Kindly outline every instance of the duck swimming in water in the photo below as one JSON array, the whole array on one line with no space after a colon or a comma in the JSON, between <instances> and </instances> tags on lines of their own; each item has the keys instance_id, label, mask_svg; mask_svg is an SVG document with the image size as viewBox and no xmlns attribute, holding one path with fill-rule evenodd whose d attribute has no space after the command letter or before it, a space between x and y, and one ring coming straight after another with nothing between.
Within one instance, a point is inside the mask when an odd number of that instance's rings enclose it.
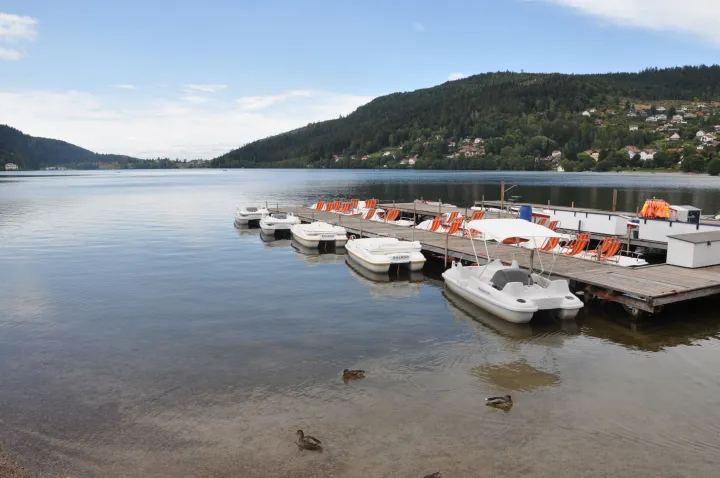
<instances>
[{"instance_id":1,"label":"duck swimming in water","mask_svg":"<svg viewBox=\"0 0 720 478\"><path fill-rule=\"evenodd\" d=\"M297 437L298 437L296 443L299 448L308 450L312 450L317 451L322 450L322 442L316 438L311 436L306 436L302 430L298 430L296 433Z\"/></svg>"},{"instance_id":2,"label":"duck swimming in water","mask_svg":"<svg viewBox=\"0 0 720 478\"><path fill-rule=\"evenodd\" d=\"M363 370L354 370L344 369L342 375L343 379L346 380L362 379L365 378L365 371Z\"/></svg>"},{"instance_id":3,"label":"duck swimming in water","mask_svg":"<svg viewBox=\"0 0 720 478\"><path fill-rule=\"evenodd\" d=\"M514 404L510 395L506 395L502 397L497 396L495 397L490 397L486 398L486 405L490 406L499 407L510 407Z\"/></svg>"}]
</instances>

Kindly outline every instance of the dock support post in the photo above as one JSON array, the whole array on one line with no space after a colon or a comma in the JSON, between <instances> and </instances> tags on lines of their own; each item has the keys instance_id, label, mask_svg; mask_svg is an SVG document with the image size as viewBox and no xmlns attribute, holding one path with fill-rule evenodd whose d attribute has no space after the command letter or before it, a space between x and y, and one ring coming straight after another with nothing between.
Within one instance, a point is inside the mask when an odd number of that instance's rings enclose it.
<instances>
[{"instance_id":1,"label":"dock support post","mask_svg":"<svg viewBox=\"0 0 720 478\"><path fill-rule=\"evenodd\" d=\"M617 210L617 189L615 189L614 188L613 193L612 212L616 212Z\"/></svg>"},{"instance_id":2,"label":"dock support post","mask_svg":"<svg viewBox=\"0 0 720 478\"><path fill-rule=\"evenodd\" d=\"M485 207L484 209L484 193L482 196L481 204L481 208L484 212Z\"/></svg>"},{"instance_id":3,"label":"dock support post","mask_svg":"<svg viewBox=\"0 0 720 478\"><path fill-rule=\"evenodd\" d=\"M268 208L268 202L266 201L265 209L267 210Z\"/></svg>"},{"instance_id":4,"label":"dock support post","mask_svg":"<svg viewBox=\"0 0 720 478\"><path fill-rule=\"evenodd\" d=\"M279 212L279 203L280 202L276 203L276 212Z\"/></svg>"},{"instance_id":5,"label":"dock support post","mask_svg":"<svg viewBox=\"0 0 720 478\"><path fill-rule=\"evenodd\" d=\"M572 201L571 204L571 208L574 208L574 201Z\"/></svg>"},{"instance_id":6,"label":"dock support post","mask_svg":"<svg viewBox=\"0 0 720 478\"><path fill-rule=\"evenodd\" d=\"M447 268L448 252L448 246L449 238L449 234L446 233L445 248L445 257L444 268Z\"/></svg>"},{"instance_id":7,"label":"dock support post","mask_svg":"<svg viewBox=\"0 0 720 478\"><path fill-rule=\"evenodd\" d=\"M503 210L504 208L504 198L505 190L504 185L504 181L505 180L501 181L501 186L500 205L500 209Z\"/></svg>"},{"instance_id":8,"label":"dock support post","mask_svg":"<svg viewBox=\"0 0 720 478\"><path fill-rule=\"evenodd\" d=\"M360 218L360 238L364 237L363 236L363 225L364 219L361 215Z\"/></svg>"},{"instance_id":9,"label":"dock support post","mask_svg":"<svg viewBox=\"0 0 720 478\"><path fill-rule=\"evenodd\" d=\"M312 219L313 223L315 221L314 212L316 210L312 209L311 211L312 211Z\"/></svg>"},{"instance_id":10,"label":"dock support post","mask_svg":"<svg viewBox=\"0 0 720 478\"><path fill-rule=\"evenodd\" d=\"M417 203L413 202L413 221L414 225L417 225L416 205L416 204Z\"/></svg>"},{"instance_id":11,"label":"dock support post","mask_svg":"<svg viewBox=\"0 0 720 478\"><path fill-rule=\"evenodd\" d=\"M628 229L627 232L627 242L626 251L628 256L630 256L631 237L632 231L633 230Z\"/></svg>"},{"instance_id":12,"label":"dock support post","mask_svg":"<svg viewBox=\"0 0 720 478\"><path fill-rule=\"evenodd\" d=\"M441 215L442 215L442 209L441 211L442 205L441 199L439 199L438 202L438 214Z\"/></svg>"}]
</instances>

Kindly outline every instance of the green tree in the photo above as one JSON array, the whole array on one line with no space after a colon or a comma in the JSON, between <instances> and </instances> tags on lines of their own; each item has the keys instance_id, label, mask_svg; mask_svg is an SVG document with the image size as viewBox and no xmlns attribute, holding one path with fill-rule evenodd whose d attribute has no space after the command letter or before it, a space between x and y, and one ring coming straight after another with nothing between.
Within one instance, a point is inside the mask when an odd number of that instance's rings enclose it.
<instances>
[{"instance_id":1,"label":"green tree","mask_svg":"<svg viewBox=\"0 0 720 478\"><path fill-rule=\"evenodd\" d=\"M670 158L667 152L663 151L658 151L654 156L654 162L657 167L662 168L666 168L671 166L670 162Z\"/></svg>"},{"instance_id":2,"label":"green tree","mask_svg":"<svg viewBox=\"0 0 720 478\"><path fill-rule=\"evenodd\" d=\"M684 172L701 173L706 171L706 166L705 161L701 156L696 154L690 157L686 156L683 160L681 168Z\"/></svg>"},{"instance_id":3,"label":"green tree","mask_svg":"<svg viewBox=\"0 0 720 478\"><path fill-rule=\"evenodd\" d=\"M604 172L609 171L613 168L613 164L611 161L607 160L601 160L603 161L598 161L598 162L595 167L595 170L600 172Z\"/></svg>"},{"instance_id":4,"label":"green tree","mask_svg":"<svg viewBox=\"0 0 720 478\"><path fill-rule=\"evenodd\" d=\"M707 166L707 173L712 176L716 176L720 175L720 159L717 158L710 161Z\"/></svg>"}]
</instances>

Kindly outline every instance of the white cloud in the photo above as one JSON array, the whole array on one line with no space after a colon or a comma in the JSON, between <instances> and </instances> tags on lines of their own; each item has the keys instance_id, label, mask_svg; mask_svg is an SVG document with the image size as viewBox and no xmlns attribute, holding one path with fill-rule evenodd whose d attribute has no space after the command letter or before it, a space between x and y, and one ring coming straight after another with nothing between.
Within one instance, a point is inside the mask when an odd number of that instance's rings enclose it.
<instances>
[{"instance_id":1,"label":"white cloud","mask_svg":"<svg viewBox=\"0 0 720 478\"><path fill-rule=\"evenodd\" d=\"M261 96L251 96L238 98L236 101L240 108L247 111L251 111L264 109L276 104L292 98L308 98L312 96L314 92L307 90L294 90L282 94Z\"/></svg>"},{"instance_id":2,"label":"white cloud","mask_svg":"<svg viewBox=\"0 0 720 478\"><path fill-rule=\"evenodd\" d=\"M23 53L17 50L0 47L0 60L11 61L15 61L20 60L24 56Z\"/></svg>"},{"instance_id":3,"label":"white cloud","mask_svg":"<svg viewBox=\"0 0 720 478\"><path fill-rule=\"evenodd\" d=\"M36 26L38 21L33 18L0 12L0 41L9 42L14 42L22 40L33 40L37 34Z\"/></svg>"},{"instance_id":4,"label":"white cloud","mask_svg":"<svg viewBox=\"0 0 720 478\"><path fill-rule=\"evenodd\" d=\"M0 124L8 124L32 135L61 139L98 152L124 154L142 157L212 158L251 141L304 126L309 123L336 118L340 115L346 115L372 99L371 97L308 90L296 90L265 96L250 96L234 100L223 100L201 103L178 99L174 101L118 98L114 95L102 96L76 91L53 92L39 91L13 93L0 91Z\"/></svg>"},{"instance_id":5,"label":"white cloud","mask_svg":"<svg viewBox=\"0 0 720 478\"><path fill-rule=\"evenodd\" d=\"M0 12L0 61L16 61L25 56L23 51L16 48L8 48L2 45L15 44L34 40L37 34L36 26L38 22L34 18L12 14Z\"/></svg>"},{"instance_id":6,"label":"white cloud","mask_svg":"<svg viewBox=\"0 0 720 478\"><path fill-rule=\"evenodd\" d=\"M453 72L448 76L448 80L451 81L453 81L465 78L468 76L467 74L459 72Z\"/></svg>"},{"instance_id":7,"label":"white cloud","mask_svg":"<svg viewBox=\"0 0 720 478\"><path fill-rule=\"evenodd\" d=\"M181 100L191 103L196 104L202 104L210 102L215 101L215 98L201 96L187 95L189 96L185 96L181 97Z\"/></svg>"},{"instance_id":8,"label":"white cloud","mask_svg":"<svg viewBox=\"0 0 720 478\"><path fill-rule=\"evenodd\" d=\"M624 27L638 27L661 31L671 31L689 34L700 37L720 47L720 29L718 25L720 18L720 0L686 0L679 2L671 0L542 0L552 3L577 10L585 14L598 17Z\"/></svg>"},{"instance_id":9,"label":"white cloud","mask_svg":"<svg viewBox=\"0 0 720 478\"><path fill-rule=\"evenodd\" d=\"M205 93L215 93L223 90L227 88L227 85L221 84L190 84L184 85L184 89L188 92L197 91Z\"/></svg>"},{"instance_id":10,"label":"white cloud","mask_svg":"<svg viewBox=\"0 0 720 478\"><path fill-rule=\"evenodd\" d=\"M414 22L412 25L413 29L417 32L424 32L425 30L425 28L423 24L419 22Z\"/></svg>"},{"instance_id":11,"label":"white cloud","mask_svg":"<svg viewBox=\"0 0 720 478\"><path fill-rule=\"evenodd\" d=\"M115 85L110 85L110 87L115 88L121 89L134 90L138 88L134 85L130 84L113 84Z\"/></svg>"}]
</instances>

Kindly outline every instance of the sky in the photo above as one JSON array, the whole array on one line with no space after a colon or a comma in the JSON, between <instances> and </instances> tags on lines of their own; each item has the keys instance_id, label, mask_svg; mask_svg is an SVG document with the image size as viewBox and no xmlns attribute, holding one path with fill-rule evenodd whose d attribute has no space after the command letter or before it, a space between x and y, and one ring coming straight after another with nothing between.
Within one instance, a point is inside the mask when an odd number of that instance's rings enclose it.
<instances>
[{"instance_id":1,"label":"sky","mask_svg":"<svg viewBox=\"0 0 720 478\"><path fill-rule=\"evenodd\" d=\"M124 154L140 157L211 158L252 141L314 122L346 115L379 95L427 87L489 71L592 73L720 62L720 0L413 0L315 1L285 0L124 0L118 3L93 0L1 0L0 5L0 121L32 135L61 139L98 152Z\"/></svg>"}]
</instances>

